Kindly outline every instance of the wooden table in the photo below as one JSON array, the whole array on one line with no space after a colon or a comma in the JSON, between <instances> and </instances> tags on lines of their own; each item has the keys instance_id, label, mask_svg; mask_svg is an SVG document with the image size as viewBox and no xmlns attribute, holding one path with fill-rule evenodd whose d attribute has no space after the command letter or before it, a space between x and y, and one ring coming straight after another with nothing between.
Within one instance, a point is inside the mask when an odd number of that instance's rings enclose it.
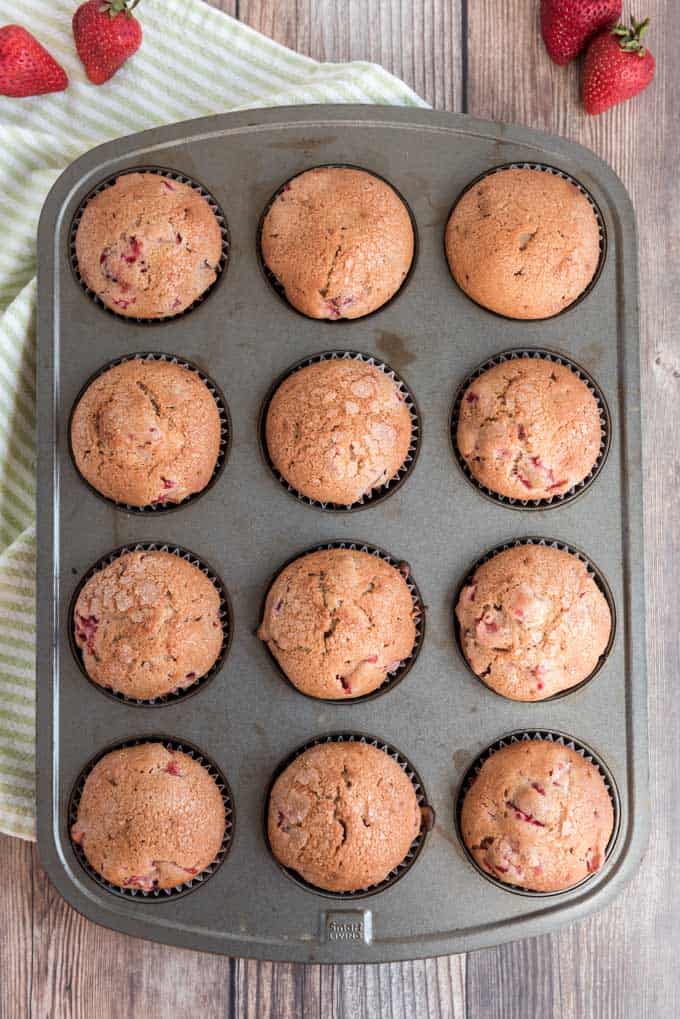
<instances>
[{"instance_id":1,"label":"wooden table","mask_svg":"<svg viewBox=\"0 0 680 1019\"><path fill-rule=\"evenodd\" d=\"M680 1011L680 853L674 840L680 836L680 647L678 633L680 430L680 273L680 129L680 5L672 0L646 0L635 12L653 16L650 43L659 65L657 82L641 99L598 118L585 118L578 101L578 70L555 68L544 53L537 27L536 0L215 0L214 4L284 44L320 60L370 59L401 76L435 107L546 129L588 145L611 163L629 188L637 210L640 236L649 661L652 839L643 868L621 897L604 912L560 933L459 957L393 965L332 967L253 963L181 951L111 933L77 916L47 884L32 846L0 836L0 1019L79 1017L86 1019L174 1019L179 1016L330 1019L334 1017L408 1019L451 1017L475 1019L669 1019Z\"/></svg>"}]
</instances>

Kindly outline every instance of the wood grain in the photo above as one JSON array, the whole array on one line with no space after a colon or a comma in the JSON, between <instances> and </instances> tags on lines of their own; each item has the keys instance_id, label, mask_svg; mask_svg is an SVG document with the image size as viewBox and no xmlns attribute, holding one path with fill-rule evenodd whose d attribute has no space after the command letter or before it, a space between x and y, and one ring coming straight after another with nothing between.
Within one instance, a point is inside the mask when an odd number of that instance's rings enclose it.
<instances>
[{"instance_id":1,"label":"wood grain","mask_svg":"<svg viewBox=\"0 0 680 1019\"><path fill-rule=\"evenodd\" d=\"M680 316L678 172L680 141L674 104L680 78L680 12L671 0L648 0L646 8L655 20L650 41L659 63L658 81L643 97L600 118L585 118L578 102L578 67L556 68L543 51L536 25L537 0L364 0L210 0L220 8L287 45L322 60L374 59L402 78L438 109L463 109L480 116L529 124L581 141L608 159L627 184L636 205L639 220L642 306L642 360L645 436L644 453L650 685L650 736L653 830L649 854L640 874L611 908L561 933L460 957L383 966L335 967L276 965L213 957L139 941L93 926L64 904L42 875L33 846L0 837L0 1019L34 1018L128 1019L202 1015L240 1019L369 1019L535 1019L670 1019L678 1014L680 975L675 957L680 938L678 835L680 831L680 709L676 691L680 665L676 595L680 578L680 525L676 508L680 465L680 345L674 335Z\"/></svg>"},{"instance_id":2,"label":"wood grain","mask_svg":"<svg viewBox=\"0 0 680 1019\"><path fill-rule=\"evenodd\" d=\"M460 109L462 77L461 49L457 44L461 21L461 0L322 0L290 0L284 3L273 0L240 0L238 7L240 20L292 48L315 59L336 61L367 60L379 63L401 78L430 103L440 109Z\"/></svg>"}]
</instances>

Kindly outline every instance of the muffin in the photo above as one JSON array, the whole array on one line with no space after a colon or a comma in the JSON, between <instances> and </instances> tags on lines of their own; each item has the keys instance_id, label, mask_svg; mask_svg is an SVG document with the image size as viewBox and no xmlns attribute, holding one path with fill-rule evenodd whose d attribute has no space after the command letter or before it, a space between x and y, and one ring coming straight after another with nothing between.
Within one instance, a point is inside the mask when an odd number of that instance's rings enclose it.
<instances>
[{"instance_id":1,"label":"muffin","mask_svg":"<svg viewBox=\"0 0 680 1019\"><path fill-rule=\"evenodd\" d=\"M207 769L187 754L166 748L160 743L151 742L111 751L97 763L86 779L71 833L72 840L80 845L89 864L105 880L119 887L147 891L172 888L190 881L212 864L220 850L225 832L225 808L220 790Z\"/></svg>"},{"instance_id":2,"label":"muffin","mask_svg":"<svg viewBox=\"0 0 680 1019\"><path fill-rule=\"evenodd\" d=\"M71 446L76 466L84 478L101 494L118 502L138 507L180 502L205 488L213 476L220 452L221 422L218 407L209 389L196 372L174 363L139 358L116 365L97 377L88 387L76 406L71 421Z\"/></svg>"},{"instance_id":3,"label":"muffin","mask_svg":"<svg viewBox=\"0 0 680 1019\"><path fill-rule=\"evenodd\" d=\"M161 318L178 314L194 303L216 280L222 255L222 237L220 225L208 201L192 186L155 173L127 173L89 199L77 228L75 246L79 272L85 284L108 308L123 316L147 319Z\"/></svg>"},{"instance_id":4,"label":"muffin","mask_svg":"<svg viewBox=\"0 0 680 1019\"><path fill-rule=\"evenodd\" d=\"M147 700L177 692L193 684L210 670L220 655L223 642L220 593L209 578L196 566L174 554L158 551L137 551L125 553L97 572L85 583L77 599L74 612L74 635L87 675L98 685L129 698Z\"/></svg>"},{"instance_id":5,"label":"muffin","mask_svg":"<svg viewBox=\"0 0 680 1019\"><path fill-rule=\"evenodd\" d=\"M311 747L296 758L275 781L270 794L268 812L268 837L273 854L280 864L295 871L308 883L327 891L352 892L380 883L404 860L421 828L421 814L412 782L396 761L385 752L367 744L352 742L332 742Z\"/></svg>"},{"instance_id":6,"label":"muffin","mask_svg":"<svg viewBox=\"0 0 680 1019\"><path fill-rule=\"evenodd\" d=\"M465 796L461 813L461 833L466 846L480 868L502 882L534 891L551 892L569 888L600 868L604 862L606 849L613 830L614 818L611 800L599 769L574 750L555 742L544 740L528 740L508 745L494 752L484 763Z\"/></svg>"},{"instance_id":7,"label":"muffin","mask_svg":"<svg viewBox=\"0 0 680 1019\"><path fill-rule=\"evenodd\" d=\"M473 672L489 687L507 698L522 701L543 700L579 684L594 671L609 642L612 624L608 603L583 562L572 553L540 545L519 545L498 553L476 570L471 581L461 591L456 610L462 649Z\"/></svg>"},{"instance_id":8,"label":"muffin","mask_svg":"<svg viewBox=\"0 0 680 1019\"><path fill-rule=\"evenodd\" d=\"M267 595L262 624L257 632L292 683L305 694L323 699L349 699L362 696L379 688L388 676L412 653L416 638L415 613L412 596L403 575L385 560L370 553L345 549L327 549L304 555L285 567L274 581Z\"/></svg>"},{"instance_id":9,"label":"muffin","mask_svg":"<svg viewBox=\"0 0 680 1019\"><path fill-rule=\"evenodd\" d=\"M455 206L446 227L445 244L449 265L455 281L468 296L485 308L510 318L530 320L554 316L574 302L588 286L596 272L600 257L600 231L595 211L585 194L571 182L553 173L529 168L512 169L491 173L467 190Z\"/></svg>"},{"instance_id":10,"label":"muffin","mask_svg":"<svg viewBox=\"0 0 680 1019\"><path fill-rule=\"evenodd\" d=\"M264 263L283 288L290 304L305 315L318 319L353 319L369 314L382 306L397 292L409 271L414 255L414 232L409 213L404 203L391 186L371 173L352 168L327 166L307 171L291 179L275 197L263 220L261 234L261 252Z\"/></svg>"},{"instance_id":11,"label":"muffin","mask_svg":"<svg viewBox=\"0 0 680 1019\"><path fill-rule=\"evenodd\" d=\"M356 359L334 359L311 364L289 375L276 390L270 402L266 419L266 445L273 465L293 489L318 502L351 505L393 479L407 459L412 437L411 416L402 391L389 376L378 368Z\"/></svg>"},{"instance_id":12,"label":"muffin","mask_svg":"<svg viewBox=\"0 0 680 1019\"><path fill-rule=\"evenodd\" d=\"M475 479L492 491L509 498L520 500L548 499L563 495L589 475L598 460L602 441L602 429L598 404L591 390L570 368L547 359L526 357L502 362L490 368L470 384L461 400L457 431L458 449Z\"/></svg>"}]
</instances>

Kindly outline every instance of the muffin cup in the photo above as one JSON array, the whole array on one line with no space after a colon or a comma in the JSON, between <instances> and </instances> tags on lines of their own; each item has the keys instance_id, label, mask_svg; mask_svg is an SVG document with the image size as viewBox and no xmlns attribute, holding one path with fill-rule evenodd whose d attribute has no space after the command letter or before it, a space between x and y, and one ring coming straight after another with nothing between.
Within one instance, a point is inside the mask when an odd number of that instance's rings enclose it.
<instances>
[{"instance_id":1,"label":"muffin cup","mask_svg":"<svg viewBox=\"0 0 680 1019\"><path fill-rule=\"evenodd\" d=\"M344 900L360 899L377 894L392 886L406 874L417 860L423 848L428 834L435 825L435 811L429 804L421 778L407 757L391 744L376 737L361 733L344 731L323 735L309 740L295 750L276 767L265 795L263 820L265 841L274 862L285 875L305 890L326 898ZM268 815L270 795L276 779L297 758L308 749L329 743L344 743L349 742L364 743L386 752L396 761L412 782L422 817L421 830L414 840L404 860L381 882L352 892L334 892L320 888L308 882L297 872L280 864L272 852L268 834Z\"/></svg>"},{"instance_id":2,"label":"muffin cup","mask_svg":"<svg viewBox=\"0 0 680 1019\"><path fill-rule=\"evenodd\" d=\"M596 217L599 233L599 260L593 276L585 289L568 305L554 315L528 320L516 320L486 307L475 300L461 288L451 273L451 280L464 296L487 313L508 321L521 321L529 325L554 319L573 309L590 294L598 281L606 260L608 242L605 221L599 206L590 192L581 182L563 170L548 164L527 162L517 162L498 165L480 174L464 187L453 202L446 221L447 225L454 210L465 194L486 178L499 172L511 169L530 169L555 175L571 183L586 197ZM448 266L448 261L444 234L444 255Z\"/></svg>"},{"instance_id":3,"label":"muffin cup","mask_svg":"<svg viewBox=\"0 0 680 1019\"><path fill-rule=\"evenodd\" d=\"M530 730L514 731L495 741L474 760L465 773L457 794L454 811L456 832L465 856L479 874L492 884L506 892L534 898L551 898L572 892L600 876L615 846L620 831L620 799L618 789L612 774L607 766L591 747L569 735L556 730ZM612 804L614 821L610 838L605 851L605 863L600 869L567 888L551 892L535 891L501 881L481 868L465 844L462 833L461 815L464 799L486 760L498 750L514 743L541 740L558 743L577 752L587 761L595 765L604 781Z\"/></svg>"},{"instance_id":4,"label":"muffin cup","mask_svg":"<svg viewBox=\"0 0 680 1019\"><path fill-rule=\"evenodd\" d=\"M420 414L413 392L400 375L386 363L371 355L350 350L339 349L322 352L296 362L275 380L267 393L260 410L258 428L261 451L265 462L274 477L285 490L299 502L329 512L354 512L377 504L398 490L414 468L421 447L422 427ZM269 455L266 439L266 421L271 400L281 384L300 369L329 360L356 360L379 369L391 379L403 395L411 418L411 441L406 459L395 476L385 483L352 504L324 503L304 495L290 485L274 466Z\"/></svg>"},{"instance_id":5,"label":"muffin cup","mask_svg":"<svg viewBox=\"0 0 680 1019\"><path fill-rule=\"evenodd\" d=\"M216 571L203 560L183 547L156 542L139 542L119 547L101 558L88 569L78 584L69 604L68 634L71 650L80 670L88 681L98 690L119 702L136 706L159 707L168 704L173 704L197 693L205 687L221 669L228 654L233 634L233 613L229 596L226 587ZM118 559L124 554L138 551L150 552L155 551L167 552L187 561L201 570L215 586L220 596L220 618L222 623L223 639L220 654L210 670L192 684L180 690L151 699L138 699L129 697L97 683L87 673L80 650L75 640L74 613L78 598L84 586L95 574Z\"/></svg>"},{"instance_id":6,"label":"muffin cup","mask_svg":"<svg viewBox=\"0 0 680 1019\"><path fill-rule=\"evenodd\" d=\"M610 412L605 398L600 388L589 373L569 357L545 348L512 348L486 360L470 373L457 389L450 417L450 434L454 457L467 481L481 494L491 501L515 510L542 510L566 505L585 493L599 475L607 459L611 445L612 433ZM600 418L601 434L600 447L596 461L588 475L566 492L549 498L522 500L502 495L488 488L475 478L459 450L457 442L457 431L462 400L468 387L485 372L498 365L524 358L549 361L569 368L586 386L596 401Z\"/></svg>"},{"instance_id":7,"label":"muffin cup","mask_svg":"<svg viewBox=\"0 0 680 1019\"><path fill-rule=\"evenodd\" d=\"M386 562L395 568L403 575L413 599L416 636L412 652L395 670L389 672L381 686L369 693L353 698L336 699L315 697L302 691L295 686L264 641L260 641L278 673L296 693L313 701L331 705L349 706L363 703L376 698L393 690L409 672L415 663L423 645L425 633L425 606L419 589L411 573L410 565L405 561L396 559L380 547L368 543L336 540L313 546L289 558L271 577L262 601L259 618L263 619L267 597L272 586L281 573L290 565L308 554L324 550L339 549L369 553Z\"/></svg>"},{"instance_id":8,"label":"muffin cup","mask_svg":"<svg viewBox=\"0 0 680 1019\"><path fill-rule=\"evenodd\" d=\"M403 195L391 181L377 173L364 167L348 163L328 163L306 168L291 176L279 186L267 203L259 219L256 237L256 246L258 261L264 276L276 294L290 310L308 320L311 318L292 305L286 296L284 286L267 265L263 257L261 241L264 221L270 209L280 194L287 190L292 180L311 170L328 169L349 169L368 174L383 182L396 194L408 213L412 225L414 243L413 256L407 273L398 289L386 302L367 314L355 319L340 318L336 319L310 319L316 322L336 326L340 324L345 325L367 320L387 308L401 295L411 279L419 256L419 244L417 223L411 207Z\"/></svg>"},{"instance_id":9,"label":"muffin cup","mask_svg":"<svg viewBox=\"0 0 680 1019\"><path fill-rule=\"evenodd\" d=\"M230 413L224 395L213 379L192 362L180 357L159 352L137 352L111 360L93 374L82 387L73 404L69 418L68 429L69 452L78 476L91 492L99 498L127 513L136 514L164 514L181 509L194 502L210 490L220 478L228 459L231 446L232 428ZM196 374L207 387L216 404L220 420L220 445L217 461L212 475L206 486L199 491L188 496L179 503L160 503L137 506L119 502L108 497L95 488L82 474L78 468L73 451L71 437L73 415L83 396L94 381L111 369L121 364L135 360L157 362L161 361L179 366Z\"/></svg>"},{"instance_id":10,"label":"muffin cup","mask_svg":"<svg viewBox=\"0 0 680 1019\"><path fill-rule=\"evenodd\" d=\"M186 315L202 304L218 285L225 274L229 261L230 240L226 216L212 193L195 179L172 169L155 166L142 165L130 167L107 177L88 193L81 203L72 221L69 238L69 260L76 280L85 293L101 308L118 319L142 325L153 325L170 321ZM131 173L152 173L190 186L207 200L219 224L222 240L222 251L215 281L188 307L179 313L155 318L139 318L132 316L123 316L107 306L86 284L81 275L78 265L75 242L77 230L86 205L98 194L111 186L121 177Z\"/></svg>"},{"instance_id":11,"label":"muffin cup","mask_svg":"<svg viewBox=\"0 0 680 1019\"><path fill-rule=\"evenodd\" d=\"M544 704L565 698L580 690L592 681L604 666L612 649L616 635L616 606L611 589L604 575L597 565L583 552L575 546L554 539L537 537L525 537L497 545L480 557L466 573L456 589L453 605L453 617L456 645L467 670L482 685L484 689L495 696L512 703L524 703L527 707ZM471 582L477 569L500 553L510 549L529 545L533 545L553 548L572 554L586 566L589 575L594 581L607 602L611 619L611 629L608 644L591 673L577 684L548 697L533 701L516 701L503 695L486 684L483 679L473 671L464 653L459 622L454 612L464 587Z\"/></svg>"},{"instance_id":12,"label":"muffin cup","mask_svg":"<svg viewBox=\"0 0 680 1019\"><path fill-rule=\"evenodd\" d=\"M116 742L104 748L85 765L74 784L68 804L67 821L69 833L76 819L85 781L97 763L107 754L116 750L148 743L160 743L169 750L183 752L202 765L216 782L222 797L225 810L225 832L220 850L212 863L200 873L180 885L167 889L156 889L149 891L136 888L127 888L112 884L102 877L89 863L81 846L69 839L74 853L79 863L91 879L111 893L122 898L150 902L161 902L188 894L202 886L219 868L228 854L232 844L235 819L235 808L231 789L224 775L214 762L192 744L171 737L161 736L144 736Z\"/></svg>"}]
</instances>

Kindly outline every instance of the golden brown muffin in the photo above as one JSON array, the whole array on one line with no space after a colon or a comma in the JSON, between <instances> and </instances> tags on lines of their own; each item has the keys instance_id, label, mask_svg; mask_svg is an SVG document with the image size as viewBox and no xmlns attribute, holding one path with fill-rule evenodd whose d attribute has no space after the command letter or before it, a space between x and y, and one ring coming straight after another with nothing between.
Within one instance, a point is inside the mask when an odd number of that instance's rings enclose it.
<instances>
[{"instance_id":1,"label":"golden brown muffin","mask_svg":"<svg viewBox=\"0 0 680 1019\"><path fill-rule=\"evenodd\" d=\"M91 577L80 592L74 611L75 640L88 675L97 684L129 698L146 700L167 695L190 686L209 671L219 657L224 639L220 613L220 594L210 579L196 566L174 554L158 551L137 551L123 554Z\"/></svg>"},{"instance_id":2,"label":"golden brown muffin","mask_svg":"<svg viewBox=\"0 0 680 1019\"><path fill-rule=\"evenodd\" d=\"M492 689L510 699L525 701L543 700L580 683L593 672L608 644L612 623L607 601L583 562L571 553L550 547L522 544L500 552L476 570L471 581L461 592L456 609L463 651L474 673Z\"/></svg>"},{"instance_id":3,"label":"golden brown muffin","mask_svg":"<svg viewBox=\"0 0 680 1019\"><path fill-rule=\"evenodd\" d=\"M368 172L344 167L320 167L300 174L287 183L274 200L263 221L261 236L261 249L264 263L283 287L288 301L305 315L319 319L358 318L378 309L397 292L409 271L414 255L414 233L407 207L389 184Z\"/></svg>"},{"instance_id":4,"label":"golden brown muffin","mask_svg":"<svg viewBox=\"0 0 680 1019\"><path fill-rule=\"evenodd\" d=\"M574 750L551 741L531 740L511 744L494 752L485 762L464 799L461 815L461 830L465 844L479 866L498 880L530 890L548 892L567 889L600 868L604 862L606 848L613 830L614 817L611 799L599 770Z\"/></svg>"},{"instance_id":5,"label":"golden brown muffin","mask_svg":"<svg viewBox=\"0 0 680 1019\"><path fill-rule=\"evenodd\" d=\"M394 478L406 461L412 438L412 420L403 392L387 374L376 367L355 359L334 359L311 364L289 375L276 390L269 405L266 421L266 444L272 463L288 483L300 493L319 502L351 505Z\"/></svg>"},{"instance_id":6,"label":"golden brown muffin","mask_svg":"<svg viewBox=\"0 0 680 1019\"><path fill-rule=\"evenodd\" d=\"M218 407L208 387L194 371L170 362L134 359L110 368L91 383L75 407L71 423L71 446L76 464L83 477L103 495L118 502L138 506L178 503L205 488L213 476L220 451L221 423Z\"/></svg>"},{"instance_id":7,"label":"golden brown muffin","mask_svg":"<svg viewBox=\"0 0 680 1019\"><path fill-rule=\"evenodd\" d=\"M480 305L507 317L518 319L536 319L554 316L574 302L589 285L597 269L600 257L600 232L597 217L589 200L577 186L553 173L529 168L502 170L488 175L464 193L456 205L447 224L445 246L452 275L463 291Z\"/></svg>"},{"instance_id":8,"label":"golden brown muffin","mask_svg":"<svg viewBox=\"0 0 680 1019\"><path fill-rule=\"evenodd\" d=\"M563 495L589 475L598 459L602 440L602 428L597 401L589 388L570 368L545 359L527 357L505 361L490 368L469 385L461 401L457 431L457 446L474 477L489 489L509 498L524 500L547 499Z\"/></svg>"},{"instance_id":9,"label":"golden brown muffin","mask_svg":"<svg viewBox=\"0 0 680 1019\"><path fill-rule=\"evenodd\" d=\"M307 695L328 699L350 699L375 691L413 650L416 636L413 599L403 575L385 560L366 552L343 549L327 549L304 555L287 566L274 581L267 595L262 623L258 633L293 684Z\"/></svg>"},{"instance_id":10,"label":"golden brown muffin","mask_svg":"<svg viewBox=\"0 0 680 1019\"><path fill-rule=\"evenodd\" d=\"M192 305L216 280L222 252L222 237L220 225L208 201L191 186L155 173L143 172L122 175L110 186L96 194L87 204L77 229L75 245L79 271L86 286L96 294L108 308L123 316L150 319L176 315Z\"/></svg>"},{"instance_id":11,"label":"golden brown muffin","mask_svg":"<svg viewBox=\"0 0 680 1019\"><path fill-rule=\"evenodd\" d=\"M86 779L71 836L74 842L80 845L90 865L107 881L119 887L148 891L172 888L191 881L214 861L221 847L225 831L225 808L219 788L207 769L187 754L166 749L161 743L150 742L109 752L97 763Z\"/></svg>"},{"instance_id":12,"label":"golden brown muffin","mask_svg":"<svg viewBox=\"0 0 680 1019\"><path fill-rule=\"evenodd\" d=\"M311 747L295 759L275 781L270 795L268 811L268 834L273 855L283 866L296 871L304 880L321 889L337 892L357 891L381 882L403 861L421 828L421 814L412 782L396 761L385 752L370 745L352 742L333 742Z\"/></svg>"}]
</instances>

